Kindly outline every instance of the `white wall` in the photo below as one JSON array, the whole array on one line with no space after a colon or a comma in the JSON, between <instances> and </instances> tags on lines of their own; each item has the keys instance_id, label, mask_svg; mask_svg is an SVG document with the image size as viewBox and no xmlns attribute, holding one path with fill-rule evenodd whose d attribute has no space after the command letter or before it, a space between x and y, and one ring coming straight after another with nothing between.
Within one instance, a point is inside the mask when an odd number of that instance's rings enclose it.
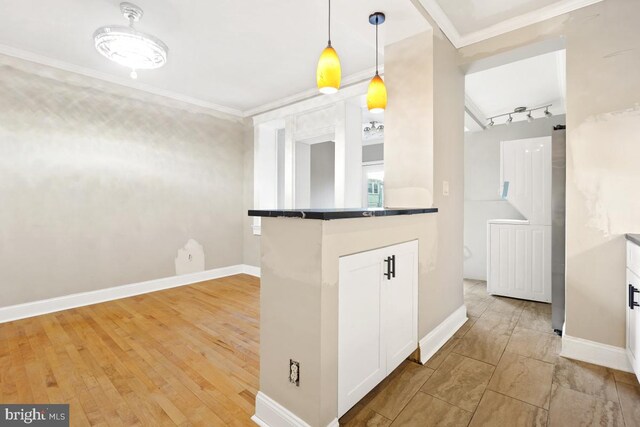
<instances>
[{"instance_id":1,"label":"white wall","mask_svg":"<svg viewBox=\"0 0 640 427\"><path fill-rule=\"evenodd\" d=\"M565 115L554 116L549 119L538 119L531 123L525 121L515 122L508 126L504 125L497 125L484 131L470 132L465 133L465 164L464 241L464 278L486 280L487 245L486 226L488 219L523 219L522 215L508 202L501 199L500 190L500 141L504 141L545 136L550 136L554 125L565 123Z\"/></svg>"},{"instance_id":2,"label":"white wall","mask_svg":"<svg viewBox=\"0 0 640 427\"><path fill-rule=\"evenodd\" d=\"M311 171L310 167L311 157L311 146L305 143L297 142L295 150L295 199L294 208L309 208L311 203L310 194L310 185Z\"/></svg>"},{"instance_id":3,"label":"white wall","mask_svg":"<svg viewBox=\"0 0 640 427\"><path fill-rule=\"evenodd\" d=\"M276 134L277 142L277 208L284 208L285 202L285 153L286 149L285 138L285 129L279 129Z\"/></svg>"},{"instance_id":4,"label":"white wall","mask_svg":"<svg viewBox=\"0 0 640 427\"><path fill-rule=\"evenodd\" d=\"M310 150L310 208L331 208L335 207L335 193L336 189L335 184L335 144L332 140L324 143L312 144Z\"/></svg>"},{"instance_id":5,"label":"white wall","mask_svg":"<svg viewBox=\"0 0 640 427\"><path fill-rule=\"evenodd\" d=\"M376 144L366 145L362 147L362 163L369 162L382 162L384 159L384 143L378 143Z\"/></svg>"}]
</instances>

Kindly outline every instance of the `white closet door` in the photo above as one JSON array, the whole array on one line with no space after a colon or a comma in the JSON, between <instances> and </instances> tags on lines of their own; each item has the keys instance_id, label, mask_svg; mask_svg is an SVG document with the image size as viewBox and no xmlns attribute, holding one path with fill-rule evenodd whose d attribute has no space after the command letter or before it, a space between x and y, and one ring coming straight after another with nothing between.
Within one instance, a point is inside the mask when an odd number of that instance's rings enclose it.
<instances>
[{"instance_id":1,"label":"white closet door","mask_svg":"<svg viewBox=\"0 0 640 427\"><path fill-rule=\"evenodd\" d=\"M382 347L384 341L381 315L383 267L383 250L374 250L340 258L339 264L339 300L338 387L339 415L340 417L361 399L386 376L386 354Z\"/></svg>"},{"instance_id":2,"label":"white closet door","mask_svg":"<svg viewBox=\"0 0 640 427\"><path fill-rule=\"evenodd\" d=\"M522 225L493 223L489 222L488 227L488 269L489 273L487 291L491 294L543 302L551 302L551 226L523 224Z\"/></svg>"},{"instance_id":3,"label":"white closet door","mask_svg":"<svg viewBox=\"0 0 640 427\"><path fill-rule=\"evenodd\" d=\"M395 256L395 276L390 279L383 278L383 299L384 309L382 313L385 330L387 358L387 372L389 373L402 363L417 347L417 306L418 248L418 241L414 241L389 247L388 256Z\"/></svg>"}]
</instances>

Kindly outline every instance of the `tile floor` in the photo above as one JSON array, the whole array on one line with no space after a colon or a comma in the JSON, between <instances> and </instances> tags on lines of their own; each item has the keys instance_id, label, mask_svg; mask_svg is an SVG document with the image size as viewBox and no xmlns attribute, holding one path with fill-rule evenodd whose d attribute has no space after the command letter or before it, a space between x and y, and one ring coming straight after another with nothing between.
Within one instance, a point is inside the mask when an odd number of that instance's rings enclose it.
<instances>
[{"instance_id":1,"label":"tile floor","mask_svg":"<svg viewBox=\"0 0 640 427\"><path fill-rule=\"evenodd\" d=\"M339 420L341 426L553 426L640 426L640 385L632 374L559 357L561 339L551 331L551 305L491 296L486 293L486 282L464 281L465 299L469 320L424 366L407 360L360 402Z\"/></svg>"}]
</instances>

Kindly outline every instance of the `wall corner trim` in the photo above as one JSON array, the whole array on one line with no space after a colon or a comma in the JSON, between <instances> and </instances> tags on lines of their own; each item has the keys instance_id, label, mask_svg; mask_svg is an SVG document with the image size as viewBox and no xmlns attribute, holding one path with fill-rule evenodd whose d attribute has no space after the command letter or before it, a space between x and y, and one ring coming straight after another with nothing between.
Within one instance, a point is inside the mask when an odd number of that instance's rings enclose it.
<instances>
[{"instance_id":1,"label":"wall corner trim","mask_svg":"<svg viewBox=\"0 0 640 427\"><path fill-rule=\"evenodd\" d=\"M466 306L462 305L451 314L442 322L424 337L419 341L420 355L420 360L423 365L445 344L468 319Z\"/></svg>"},{"instance_id":2,"label":"wall corner trim","mask_svg":"<svg viewBox=\"0 0 640 427\"><path fill-rule=\"evenodd\" d=\"M310 425L293 413L260 391L256 396L256 410L255 415L251 418L255 423L261 427L310 427ZM329 423L326 427L338 427L339 425L337 417Z\"/></svg>"},{"instance_id":3,"label":"wall corner trim","mask_svg":"<svg viewBox=\"0 0 640 427\"><path fill-rule=\"evenodd\" d=\"M626 350L621 347L613 346L567 335L562 336L562 349L560 356L611 368L627 372L633 372Z\"/></svg>"},{"instance_id":4,"label":"wall corner trim","mask_svg":"<svg viewBox=\"0 0 640 427\"><path fill-rule=\"evenodd\" d=\"M147 281L74 294L10 306L0 307L0 323L12 321L65 310L119 299L201 282L241 274L245 274L260 277L260 268L242 264L213 269L200 272L151 280Z\"/></svg>"}]
</instances>

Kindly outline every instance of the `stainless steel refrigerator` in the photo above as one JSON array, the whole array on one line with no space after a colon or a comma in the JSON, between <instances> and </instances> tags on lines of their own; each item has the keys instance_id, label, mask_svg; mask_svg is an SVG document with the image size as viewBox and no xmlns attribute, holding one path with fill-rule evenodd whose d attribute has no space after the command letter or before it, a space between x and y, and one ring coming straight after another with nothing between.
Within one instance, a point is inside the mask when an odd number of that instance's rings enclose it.
<instances>
[{"instance_id":1,"label":"stainless steel refrigerator","mask_svg":"<svg viewBox=\"0 0 640 427\"><path fill-rule=\"evenodd\" d=\"M552 329L561 336L565 318L565 231L566 169L566 133L565 126L561 125L555 127L552 133L552 190L551 195L552 201L551 205L552 211Z\"/></svg>"}]
</instances>

